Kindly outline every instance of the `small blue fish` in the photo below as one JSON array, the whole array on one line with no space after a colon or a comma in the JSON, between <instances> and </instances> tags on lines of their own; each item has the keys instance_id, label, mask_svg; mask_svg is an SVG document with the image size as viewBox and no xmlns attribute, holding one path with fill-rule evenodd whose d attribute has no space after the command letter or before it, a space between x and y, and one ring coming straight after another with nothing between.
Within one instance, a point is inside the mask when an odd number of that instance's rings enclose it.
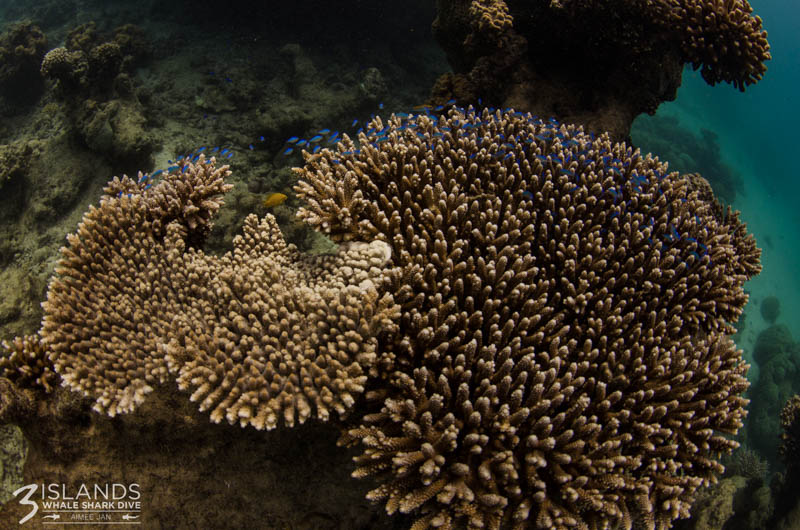
<instances>
[{"instance_id":1,"label":"small blue fish","mask_svg":"<svg viewBox=\"0 0 800 530\"><path fill-rule=\"evenodd\" d=\"M304 139L297 141L296 144L299 147L306 145L307 141Z\"/></svg>"},{"instance_id":2,"label":"small blue fish","mask_svg":"<svg viewBox=\"0 0 800 530\"><path fill-rule=\"evenodd\" d=\"M334 143L338 138L339 133L337 132L336 132L330 136L328 140L328 143Z\"/></svg>"},{"instance_id":3,"label":"small blue fish","mask_svg":"<svg viewBox=\"0 0 800 530\"><path fill-rule=\"evenodd\" d=\"M263 142L264 140L265 142L265 138L263 135L259 137L259 140Z\"/></svg>"},{"instance_id":4,"label":"small blue fish","mask_svg":"<svg viewBox=\"0 0 800 530\"><path fill-rule=\"evenodd\" d=\"M315 143L321 141L323 137L320 135L316 135L309 139L308 143Z\"/></svg>"},{"instance_id":5,"label":"small blue fish","mask_svg":"<svg viewBox=\"0 0 800 530\"><path fill-rule=\"evenodd\" d=\"M225 81L228 83L232 83L232 79L229 77L225 77Z\"/></svg>"},{"instance_id":6,"label":"small blue fish","mask_svg":"<svg viewBox=\"0 0 800 530\"><path fill-rule=\"evenodd\" d=\"M384 104L382 102L378 104L378 108L382 110L384 108Z\"/></svg>"},{"instance_id":7,"label":"small blue fish","mask_svg":"<svg viewBox=\"0 0 800 530\"><path fill-rule=\"evenodd\" d=\"M206 148L204 145L203 147L201 147L195 151L195 153L199 153L203 152Z\"/></svg>"},{"instance_id":8,"label":"small blue fish","mask_svg":"<svg viewBox=\"0 0 800 530\"><path fill-rule=\"evenodd\" d=\"M680 236L675 227L671 224L669 226L672 236L675 240L679 240L680 238Z\"/></svg>"},{"instance_id":9,"label":"small blue fish","mask_svg":"<svg viewBox=\"0 0 800 530\"><path fill-rule=\"evenodd\" d=\"M225 148L227 149L223 149L220 154L223 155L224 155L229 152L229 149Z\"/></svg>"},{"instance_id":10,"label":"small blue fish","mask_svg":"<svg viewBox=\"0 0 800 530\"><path fill-rule=\"evenodd\" d=\"M163 171L164 170L160 169L152 173L153 174L149 177L151 178L154 178L163 173Z\"/></svg>"},{"instance_id":11,"label":"small blue fish","mask_svg":"<svg viewBox=\"0 0 800 530\"><path fill-rule=\"evenodd\" d=\"M214 153L218 151L219 151L220 147L218 146L217 146L212 149L211 150L212 153Z\"/></svg>"},{"instance_id":12,"label":"small blue fish","mask_svg":"<svg viewBox=\"0 0 800 530\"><path fill-rule=\"evenodd\" d=\"M446 105L450 106L451 105L455 105L456 101L455 99L451 99L446 102Z\"/></svg>"},{"instance_id":13,"label":"small blue fish","mask_svg":"<svg viewBox=\"0 0 800 530\"><path fill-rule=\"evenodd\" d=\"M169 163L167 164L173 164L175 163L171 160L166 161Z\"/></svg>"},{"instance_id":14,"label":"small blue fish","mask_svg":"<svg viewBox=\"0 0 800 530\"><path fill-rule=\"evenodd\" d=\"M235 154L232 152L230 152L227 156L226 158L230 158Z\"/></svg>"},{"instance_id":15,"label":"small blue fish","mask_svg":"<svg viewBox=\"0 0 800 530\"><path fill-rule=\"evenodd\" d=\"M288 139L287 138L287 143L294 143L298 142L299 138L297 136L293 136Z\"/></svg>"},{"instance_id":16,"label":"small blue fish","mask_svg":"<svg viewBox=\"0 0 800 530\"><path fill-rule=\"evenodd\" d=\"M172 165L174 166L169 166L167 169L167 171L171 173L172 172L177 170L181 168L178 166Z\"/></svg>"},{"instance_id":17,"label":"small blue fish","mask_svg":"<svg viewBox=\"0 0 800 530\"><path fill-rule=\"evenodd\" d=\"M144 188L145 190L149 189L152 185L152 183L148 183Z\"/></svg>"},{"instance_id":18,"label":"small blue fish","mask_svg":"<svg viewBox=\"0 0 800 530\"><path fill-rule=\"evenodd\" d=\"M319 134L326 135L330 133L330 130L326 128L319 131Z\"/></svg>"},{"instance_id":19,"label":"small blue fish","mask_svg":"<svg viewBox=\"0 0 800 530\"><path fill-rule=\"evenodd\" d=\"M313 148L312 153L312 154L316 154L321 148L321 146L317 145Z\"/></svg>"},{"instance_id":20,"label":"small blue fish","mask_svg":"<svg viewBox=\"0 0 800 530\"><path fill-rule=\"evenodd\" d=\"M254 148L253 144L249 144L249 146L248 146L251 151L255 149Z\"/></svg>"},{"instance_id":21,"label":"small blue fish","mask_svg":"<svg viewBox=\"0 0 800 530\"><path fill-rule=\"evenodd\" d=\"M208 74L212 76L216 75L215 74L215 72L213 71L209 71Z\"/></svg>"},{"instance_id":22,"label":"small blue fish","mask_svg":"<svg viewBox=\"0 0 800 530\"><path fill-rule=\"evenodd\" d=\"M191 160L192 163L198 162L196 161L199 160L200 155L194 155L194 156Z\"/></svg>"},{"instance_id":23,"label":"small blue fish","mask_svg":"<svg viewBox=\"0 0 800 530\"><path fill-rule=\"evenodd\" d=\"M284 156L287 156L293 152L293 148L292 147L288 147L283 153Z\"/></svg>"},{"instance_id":24,"label":"small blue fish","mask_svg":"<svg viewBox=\"0 0 800 530\"><path fill-rule=\"evenodd\" d=\"M534 199L534 195L530 191L526 190L522 192L523 197L529 200L533 200Z\"/></svg>"},{"instance_id":25,"label":"small blue fish","mask_svg":"<svg viewBox=\"0 0 800 530\"><path fill-rule=\"evenodd\" d=\"M358 119L354 119L352 123L351 122L351 127L355 127L358 123Z\"/></svg>"}]
</instances>

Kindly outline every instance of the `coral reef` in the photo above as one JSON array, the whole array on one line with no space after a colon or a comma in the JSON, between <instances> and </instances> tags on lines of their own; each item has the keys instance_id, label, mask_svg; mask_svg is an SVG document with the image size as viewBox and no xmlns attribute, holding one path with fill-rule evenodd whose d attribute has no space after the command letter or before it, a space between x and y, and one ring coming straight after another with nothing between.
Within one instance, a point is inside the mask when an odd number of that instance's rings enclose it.
<instances>
[{"instance_id":1,"label":"coral reef","mask_svg":"<svg viewBox=\"0 0 800 530\"><path fill-rule=\"evenodd\" d=\"M724 477L716 484L700 490L692 507L692 517L687 520L676 521L675 530L769 530L768 522L773 510L770 488L761 481L748 480L745 476L734 475Z\"/></svg>"},{"instance_id":2,"label":"coral reef","mask_svg":"<svg viewBox=\"0 0 800 530\"><path fill-rule=\"evenodd\" d=\"M744 446L741 446L727 458L723 459L723 464L725 467L725 476L741 476L748 480L755 480L763 483L766 479L769 467L767 462L756 452Z\"/></svg>"},{"instance_id":3,"label":"coral reef","mask_svg":"<svg viewBox=\"0 0 800 530\"><path fill-rule=\"evenodd\" d=\"M46 37L39 27L30 22L22 22L10 26L0 37L0 96L4 115L21 104L27 105L34 102L41 95L43 84L39 71L39 67L47 47L47 41Z\"/></svg>"},{"instance_id":4,"label":"coral reef","mask_svg":"<svg viewBox=\"0 0 800 530\"><path fill-rule=\"evenodd\" d=\"M747 367L728 335L747 300L741 284L760 270L759 251L734 212L720 208L703 179L666 172L666 164L602 136L519 113L453 109L446 118L424 115L373 121L355 144L348 135L335 147L307 157L296 192L309 203L298 216L342 244L332 256L305 256L286 245L272 217L248 217L232 251L218 257L200 250L222 201L228 170L198 152L161 175L114 178L68 239L43 305L45 315L38 335L10 342L4 355L0 420L18 422L32 441L30 476L53 476L47 458L85 474L90 454L126 455L128 436L142 441L132 458L153 492L162 475L152 469L155 432L172 431L160 441L174 451L199 438L205 455L220 453L218 431L203 418L265 429L302 423L308 418L351 421L339 442L361 446L354 477L374 477L368 499L386 499L387 512L413 513L415 527L460 525L564 528L577 525L638 524L662 527L687 514L697 488L712 483L723 468L715 459L738 445L728 437L742 426ZM225 454L187 476L188 489L224 462L253 463L251 435L228 432L245 460ZM154 503L150 521L172 520L163 499ZM116 477L125 472L103 456L101 477ZM72 445L63 443L69 427L90 425ZM196 467L195 450L178 461ZM53 390L54 373L64 381Z\"/></svg>"},{"instance_id":5,"label":"coral reef","mask_svg":"<svg viewBox=\"0 0 800 530\"><path fill-rule=\"evenodd\" d=\"M455 73L442 76L434 89L434 98L443 101L455 96L461 104L474 103L481 97L484 103L527 110L543 116L555 116L564 121L580 123L592 130L609 131L615 139L626 138L634 117L643 112L652 113L661 102L674 99L684 63L700 70L709 85L724 81L742 90L763 77L770 54L765 31L746 0L723 1L715 0L647 1L617 0L611 2L560 0L438 0L438 16L433 26L434 34L446 53Z\"/></svg>"},{"instance_id":6,"label":"coral reef","mask_svg":"<svg viewBox=\"0 0 800 530\"><path fill-rule=\"evenodd\" d=\"M701 129L698 135L683 127L676 117L668 115L657 115L650 117L641 117L634 122L631 132L633 142L644 151L648 151L669 162L671 169L682 173L699 172L712 186L716 197L725 204L732 204L737 195L744 192L742 177L730 167L723 159L716 133L707 129Z\"/></svg>"},{"instance_id":7,"label":"coral reef","mask_svg":"<svg viewBox=\"0 0 800 530\"><path fill-rule=\"evenodd\" d=\"M781 430L779 452L780 458L785 467L783 471L776 474L771 484L775 499L775 508L767 528L771 529L788 530L798 527L800 520L800 498L797 493L800 486L800 394L795 394L788 398L780 411L780 424Z\"/></svg>"},{"instance_id":8,"label":"coral reef","mask_svg":"<svg viewBox=\"0 0 800 530\"><path fill-rule=\"evenodd\" d=\"M767 323L774 324L780 313L780 302L778 298L774 296L768 296L761 301L760 310L762 316Z\"/></svg>"},{"instance_id":9,"label":"coral reef","mask_svg":"<svg viewBox=\"0 0 800 530\"><path fill-rule=\"evenodd\" d=\"M778 469L777 441L780 433L779 415L782 406L793 394L800 393L800 344L796 343L787 327L783 325L774 325L759 333L754 349L753 356L759 367L759 377L750 390L751 403L747 425L749 444L768 460L773 468Z\"/></svg>"},{"instance_id":10,"label":"coral reef","mask_svg":"<svg viewBox=\"0 0 800 530\"><path fill-rule=\"evenodd\" d=\"M781 427L783 431L781 435L782 442L780 448L780 454L782 459L791 472L797 473L800 465L800 395L793 395L785 404L781 410L780 417Z\"/></svg>"},{"instance_id":11,"label":"coral reef","mask_svg":"<svg viewBox=\"0 0 800 530\"><path fill-rule=\"evenodd\" d=\"M313 414L325 421L333 410L344 416L362 391L367 375L379 361L375 348L377 332L389 328L394 311L390 298L378 296L389 251L385 243L341 245L336 255L305 257L286 245L274 219L269 216L259 223L254 215L245 220L244 234L234 240L234 250L219 259L186 246L200 244L210 230L210 220L221 204L221 195L231 188L223 182L227 168L216 169L200 155L196 165L184 160L181 171L172 171L152 187L147 177L115 179L107 185L100 206L87 212L75 235L70 235L43 305L45 313L40 334L55 368L70 388L94 399L94 409L112 416L134 410L155 387L175 377L180 389L192 389L192 399L218 423L221 419L261 428L274 428L280 419L290 426ZM168 320L153 319L153 315L171 315Z\"/></svg>"},{"instance_id":12,"label":"coral reef","mask_svg":"<svg viewBox=\"0 0 800 530\"><path fill-rule=\"evenodd\" d=\"M117 28L112 35L104 36L97 32L94 22L75 27L67 37L66 46L50 50L41 61L41 74L53 82L55 92L64 103L64 109L76 133L90 149L130 165L149 166L151 154L158 142L146 130L145 109L137 97L131 76L133 69L147 57L149 52L142 30L130 24Z\"/></svg>"},{"instance_id":13,"label":"coral reef","mask_svg":"<svg viewBox=\"0 0 800 530\"><path fill-rule=\"evenodd\" d=\"M713 457L738 445L719 433L739 430L744 413L745 363L727 336L747 299L741 284L760 270L758 250L736 215L705 200L709 185L667 172L665 165L622 144L513 111L492 113L453 110L448 117L423 116L374 122L356 141L346 137L338 148L307 157L296 191L308 204L298 215L337 241L382 239L392 246L392 262L403 269L403 281L394 287L394 299L401 307L400 332L381 348L395 356L395 370L386 376L388 384L366 394L371 403L360 426L347 431L341 443L361 443L355 476L378 476L383 483L369 497L386 500L387 511L417 514L416 528L467 524L494 528L527 524L539 528L641 523L666 527L676 517L686 517L696 489L722 470Z\"/></svg>"}]
</instances>

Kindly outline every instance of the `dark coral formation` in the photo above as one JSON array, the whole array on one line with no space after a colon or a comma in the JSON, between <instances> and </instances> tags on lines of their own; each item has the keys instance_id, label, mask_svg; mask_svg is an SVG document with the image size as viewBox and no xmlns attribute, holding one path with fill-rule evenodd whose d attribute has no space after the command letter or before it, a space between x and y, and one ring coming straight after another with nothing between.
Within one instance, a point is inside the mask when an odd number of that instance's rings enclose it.
<instances>
[{"instance_id":1,"label":"dark coral formation","mask_svg":"<svg viewBox=\"0 0 800 530\"><path fill-rule=\"evenodd\" d=\"M130 24L115 29L111 35L103 35L98 32L93 21L74 28L68 35L65 46L50 50L41 62L41 73L55 82L62 97L67 98L76 95L102 100L111 97L121 84L127 84L126 79L149 53L147 41L141 28Z\"/></svg>"},{"instance_id":2,"label":"dark coral formation","mask_svg":"<svg viewBox=\"0 0 800 530\"><path fill-rule=\"evenodd\" d=\"M722 462L725 467L725 476L741 476L748 480L754 480L763 483L768 475L769 466L767 461L762 458L758 453L745 446L741 446Z\"/></svg>"},{"instance_id":3,"label":"dark coral formation","mask_svg":"<svg viewBox=\"0 0 800 530\"><path fill-rule=\"evenodd\" d=\"M455 97L462 103L473 103L480 97L485 103L518 108L582 124L593 130L610 131L615 138L626 138L634 117L643 112L652 113L661 102L674 99L684 63L700 69L704 79L712 85L723 80L741 89L760 80L766 69L764 62L770 58L766 34L746 0L650 0L646 1L616 0L609 2L566 0L439 0L434 32L456 73L442 76L434 90L434 96L443 100Z\"/></svg>"},{"instance_id":4,"label":"dark coral formation","mask_svg":"<svg viewBox=\"0 0 800 530\"><path fill-rule=\"evenodd\" d=\"M759 377L750 390L751 403L747 425L749 443L761 454L765 456L773 468L777 468L779 462L776 443L780 434L779 414L782 406L791 396L800 392L800 344L795 342L789 330L785 325L780 324L771 326L759 333L752 355L759 366Z\"/></svg>"},{"instance_id":5,"label":"dark coral formation","mask_svg":"<svg viewBox=\"0 0 800 530\"><path fill-rule=\"evenodd\" d=\"M3 99L3 111L8 110L21 103L29 104L36 100L41 93L43 86L42 78L39 73L39 66L47 48L47 41L46 37L39 27L30 22L24 22L11 25L7 31L0 35L0 95Z\"/></svg>"},{"instance_id":6,"label":"dark coral formation","mask_svg":"<svg viewBox=\"0 0 800 530\"><path fill-rule=\"evenodd\" d=\"M135 66L139 65L150 53L142 29L130 24L118 28L110 35L103 35L96 30L94 22L90 22L73 29L68 35L66 46L50 50L41 61L41 74L53 83L55 92L64 104L63 108L75 132L90 149L124 163L141 167L150 165L150 154L158 142L146 130L145 109L137 97L132 75Z\"/></svg>"},{"instance_id":7,"label":"dark coral formation","mask_svg":"<svg viewBox=\"0 0 800 530\"><path fill-rule=\"evenodd\" d=\"M780 313L780 302L778 298L774 296L768 296L763 299L760 305L760 311L762 316L767 323L774 324Z\"/></svg>"},{"instance_id":8,"label":"dark coral formation","mask_svg":"<svg viewBox=\"0 0 800 530\"><path fill-rule=\"evenodd\" d=\"M713 195L726 204L732 204L736 197L744 191L742 178L723 158L716 133L707 129L702 129L696 135L679 123L678 119L672 116L657 115L652 117L642 117L634 122L631 132L632 141L644 151L649 151L668 161L671 169L684 173L699 172L713 186Z\"/></svg>"},{"instance_id":9,"label":"dark coral formation","mask_svg":"<svg viewBox=\"0 0 800 530\"><path fill-rule=\"evenodd\" d=\"M800 462L800 395L793 395L785 404L780 413L780 420L782 431L781 437L780 456L788 468L795 473L799 472Z\"/></svg>"},{"instance_id":10,"label":"dark coral formation","mask_svg":"<svg viewBox=\"0 0 800 530\"><path fill-rule=\"evenodd\" d=\"M361 426L350 430L341 441L362 444L356 476L377 475L383 482L369 497L385 500L388 512L415 512L418 527L467 524L488 527L527 525L546 528L643 522L664 527L677 517L686 517L696 489L722 470L714 456L738 445L721 433L736 433L744 415L747 366L727 336L747 299L741 284L760 270L758 250L736 215L708 202L703 184L666 171L665 165L608 138L510 111L493 113L455 110L447 117L423 116L372 123L366 134L308 158L296 191L309 204L298 215L338 241L383 239L392 246L392 262L403 270L402 281L394 285L394 300L401 305L400 332L381 347L394 356L394 366L383 384L366 395L373 403Z\"/></svg>"}]
</instances>

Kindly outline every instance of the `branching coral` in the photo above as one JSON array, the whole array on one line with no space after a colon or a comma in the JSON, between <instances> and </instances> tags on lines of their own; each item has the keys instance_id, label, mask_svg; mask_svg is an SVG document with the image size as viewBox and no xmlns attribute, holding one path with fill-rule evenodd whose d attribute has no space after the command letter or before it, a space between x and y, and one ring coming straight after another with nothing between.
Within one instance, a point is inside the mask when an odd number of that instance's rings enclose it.
<instances>
[{"instance_id":1,"label":"branching coral","mask_svg":"<svg viewBox=\"0 0 800 530\"><path fill-rule=\"evenodd\" d=\"M394 299L401 306L400 333L381 347L395 356L389 387L377 387L367 395L375 407L341 441L362 444L355 476L378 475L383 482L369 497L386 500L387 511L416 512L416 527L443 526L567 528L643 521L662 528L688 513L695 489L722 471L714 456L738 445L723 435L742 427L747 366L727 336L747 299L741 284L760 269L759 252L736 216L703 198L703 185L669 172L664 164L605 137L510 111L496 113L453 110L448 117L421 116L372 122L367 134L307 159L297 191L309 204L298 215L338 240L381 238L392 246L392 262L402 269L402 280L394 285Z\"/></svg>"},{"instance_id":2,"label":"branching coral","mask_svg":"<svg viewBox=\"0 0 800 530\"><path fill-rule=\"evenodd\" d=\"M212 421L226 420L260 428L274 428L281 419L290 426L313 415L326 421L332 411L345 416L363 390L368 374L381 362L376 349L378 333L390 330L397 311L389 296L383 296L384 266L390 255L389 246L382 242L344 244L335 255L307 257L285 244L274 219L249 217L233 251L219 258L188 247L203 240L229 186L223 182L228 170L200 157L196 164L186 161L152 186L147 177L114 179L106 188L99 207L90 210L69 240L48 291L41 337L31 344L45 344L57 371L69 387L95 400L94 409L112 416L136 409L156 385L175 380L180 389L189 389L203 411L210 410Z\"/></svg>"},{"instance_id":3,"label":"branching coral","mask_svg":"<svg viewBox=\"0 0 800 530\"><path fill-rule=\"evenodd\" d=\"M759 250L734 211L722 209L701 177L668 172L665 163L602 136L521 113L453 108L447 116L422 115L373 121L364 134L307 156L296 191L308 202L298 215L342 244L334 255L307 257L285 243L273 218L248 217L232 251L218 257L199 250L226 190L227 169L199 154L181 161L154 184L147 175L110 181L99 206L90 209L64 249L44 305L45 317L38 336L15 343L18 358L50 361L66 386L92 399L96 410L111 416L135 410L161 383L185 390L212 419L263 429L335 417L353 418L340 442L361 445L354 476L375 475L380 482L368 498L385 501L388 512L415 513L415 528L456 526L557 528L643 525L664 528L687 514L697 488L713 481L722 468L715 458L738 445L727 436L742 427L747 366L729 337L747 299L741 285L760 270ZM3 415L31 409L31 395L8 392ZM7 363L0 387L35 373Z\"/></svg>"},{"instance_id":4,"label":"branching coral","mask_svg":"<svg viewBox=\"0 0 800 530\"><path fill-rule=\"evenodd\" d=\"M766 71L765 62L770 59L769 46L762 23L745 0L438 0L438 17L433 26L434 34L446 53L454 72L443 75L433 89L433 98L442 102L455 97L461 104L476 103L480 97L486 103L525 110L581 124L593 130L608 131L616 138L627 138L633 119L642 112L653 113L661 102L675 99L684 63L699 69L707 83L728 82L741 90L761 79Z\"/></svg>"}]
</instances>

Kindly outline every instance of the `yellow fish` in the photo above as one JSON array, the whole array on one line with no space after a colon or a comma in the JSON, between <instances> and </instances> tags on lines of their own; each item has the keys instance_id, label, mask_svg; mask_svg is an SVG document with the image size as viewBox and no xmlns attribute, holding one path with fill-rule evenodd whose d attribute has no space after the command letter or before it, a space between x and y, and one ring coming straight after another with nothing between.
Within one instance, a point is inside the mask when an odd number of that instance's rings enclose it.
<instances>
[{"instance_id":1,"label":"yellow fish","mask_svg":"<svg viewBox=\"0 0 800 530\"><path fill-rule=\"evenodd\" d=\"M286 194L280 193L272 193L267 196L263 202L263 205L268 208L277 206L281 204L288 198Z\"/></svg>"}]
</instances>

